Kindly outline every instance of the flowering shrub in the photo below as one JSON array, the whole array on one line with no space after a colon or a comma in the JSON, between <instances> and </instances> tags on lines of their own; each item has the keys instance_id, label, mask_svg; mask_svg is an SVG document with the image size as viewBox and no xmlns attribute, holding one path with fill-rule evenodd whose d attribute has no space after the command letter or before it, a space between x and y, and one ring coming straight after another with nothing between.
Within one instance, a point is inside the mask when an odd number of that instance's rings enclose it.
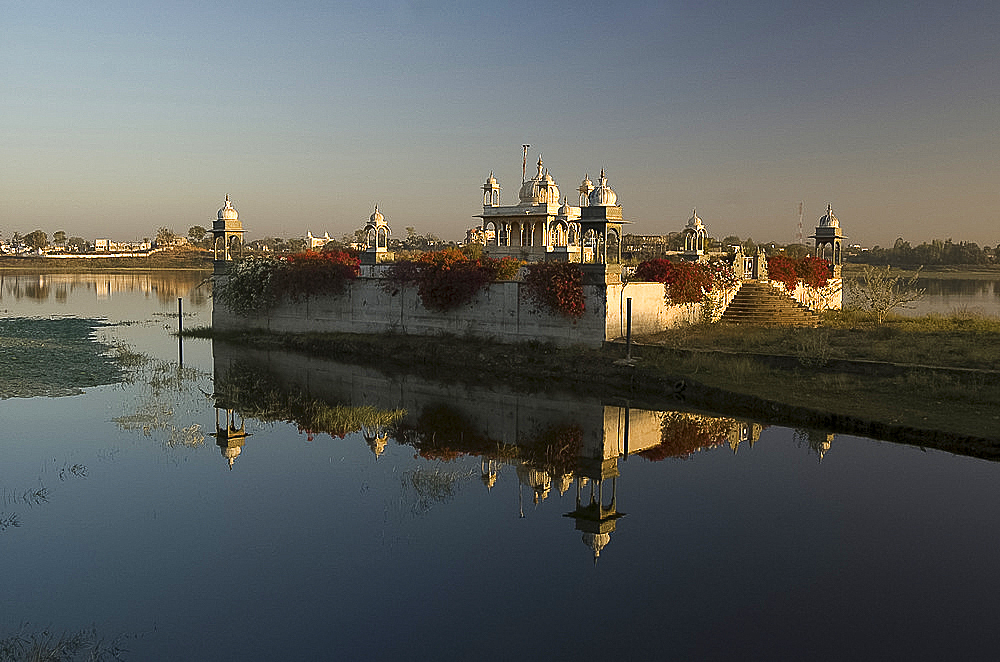
<instances>
[{"instance_id":1,"label":"flowering shrub","mask_svg":"<svg viewBox=\"0 0 1000 662\"><path fill-rule=\"evenodd\" d=\"M287 256L284 268L278 271L273 282L276 289L296 302L307 297L324 294L341 294L348 282L358 277L360 273L360 261L357 255L339 249L327 252L307 251Z\"/></svg>"},{"instance_id":2,"label":"flowering shrub","mask_svg":"<svg viewBox=\"0 0 1000 662\"><path fill-rule=\"evenodd\" d=\"M233 263L230 267L228 278L220 283L216 283L213 289L213 297L222 303L234 313L243 316L248 316L271 307L278 302L279 296L272 284L275 275L283 264L280 260L269 257L249 257Z\"/></svg>"},{"instance_id":3,"label":"flowering shrub","mask_svg":"<svg viewBox=\"0 0 1000 662\"><path fill-rule=\"evenodd\" d=\"M572 319L580 318L585 310L582 280L582 272L578 264L565 262L543 262L528 265L528 272L524 281L524 294L534 303Z\"/></svg>"},{"instance_id":4,"label":"flowering shrub","mask_svg":"<svg viewBox=\"0 0 1000 662\"><path fill-rule=\"evenodd\" d=\"M247 316L267 310L286 297L294 301L316 295L342 293L347 283L360 274L360 260L356 255L342 251L319 253L312 250L282 258L262 257L251 257L232 263L227 280L215 288L214 296L236 314Z\"/></svg>"},{"instance_id":5,"label":"flowering shrub","mask_svg":"<svg viewBox=\"0 0 1000 662\"><path fill-rule=\"evenodd\" d=\"M805 257L798 261L796 268L796 272L800 279L808 286L818 288L823 287L828 283L831 272L831 266L829 262L823 258L813 257Z\"/></svg>"},{"instance_id":6,"label":"flowering shrub","mask_svg":"<svg viewBox=\"0 0 1000 662\"><path fill-rule=\"evenodd\" d=\"M430 310L447 311L467 303L484 287L495 280L508 280L514 277L522 264L520 260L509 258L498 260L487 257L470 258L456 248L447 248L443 250L423 253L416 260L402 260L391 265L383 282L383 290L396 295L402 285L416 285L423 305Z\"/></svg>"},{"instance_id":7,"label":"flowering shrub","mask_svg":"<svg viewBox=\"0 0 1000 662\"><path fill-rule=\"evenodd\" d=\"M695 262L674 262L661 258L642 262L637 266L635 280L647 282L663 282L666 286L666 296L672 303L695 303L701 301L706 293L712 291L716 281L715 273L719 268Z\"/></svg>"},{"instance_id":8,"label":"flowering shrub","mask_svg":"<svg viewBox=\"0 0 1000 662\"><path fill-rule=\"evenodd\" d=\"M810 287L822 287L827 284L830 274L830 268L827 260L815 257L807 257L800 259L795 259L780 255L768 256L767 263L770 280L783 283L788 291L793 291L799 281Z\"/></svg>"},{"instance_id":9,"label":"flowering shrub","mask_svg":"<svg viewBox=\"0 0 1000 662\"><path fill-rule=\"evenodd\" d=\"M727 441L733 422L727 419L703 417L679 412L671 412L664 417L661 427L661 443L638 453L646 459L654 462L669 458L686 459L697 451L718 446Z\"/></svg>"}]
</instances>

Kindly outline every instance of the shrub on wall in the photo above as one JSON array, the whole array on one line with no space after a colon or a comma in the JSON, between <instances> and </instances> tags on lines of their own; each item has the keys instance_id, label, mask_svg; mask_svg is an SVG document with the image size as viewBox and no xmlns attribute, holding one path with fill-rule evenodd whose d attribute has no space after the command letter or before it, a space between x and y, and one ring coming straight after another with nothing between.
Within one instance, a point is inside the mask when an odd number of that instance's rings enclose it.
<instances>
[{"instance_id":1,"label":"shrub on wall","mask_svg":"<svg viewBox=\"0 0 1000 662\"><path fill-rule=\"evenodd\" d=\"M802 281L805 285L818 288L826 285L830 275L830 265L827 260L815 257L807 257L800 259L795 259L782 255L774 255L767 258L768 273L771 280L784 284L789 293L794 290L798 282Z\"/></svg>"},{"instance_id":2,"label":"shrub on wall","mask_svg":"<svg viewBox=\"0 0 1000 662\"><path fill-rule=\"evenodd\" d=\"M451 310L469 302L481 290L494 280L509 280L515 276L522 265L521 261L513 258L494 259L487 257L470 257L454 247L425 253L413 260L402 260L390 265L382 288L395 296L403 285L415 285L424 308L441 312Z\"/></svg>"},{"instance_id":3,"label":"shrub on wall","mask_svg":"<svg viewBox=\"0 0 1000 662\"><path fill-rule=\"evenodd\" d=\"M646 282L660 282L666 284L666 297L674 304L696 303L702 300L706 293L711 292L716 283L716 268L702 263L681 261L675 262L660 258L641 262L636 269L635 280Z\"/></svg>"},{"instance_id":4,"label":"shrub on wall","mask_svg":"<svg viewBox=\"0 0 1000 662\"><path fill-rule=\"evenodd\" d=\"M341 250L334 250L327 252L308 251L291 255L286 258L284 268L279 269L273 282L273 287L293 301L297 302L311 296L342 293L348 282L358 277L360 273L360 260L357 255Z\"/></svg>"},{"instance_id":5,"label":"shrub on wall","mask_svg":"<svg viewBox=\"0 0 1000 662\"><path fill-rule=\"evenodd\" d=\"M582 272L578 264L565 262L543 262L528 265L528 271L524 281L524 291L529 300L553 312L561 314L572 319L580 318L585 310L582 280Z\"/></svg>"},{"instance_id":6,"label":"shrub on wall","mask_svg":"<svg viewBox=\"0 0 1000 662\"><path fill-rule=\"evenodd\" d=\"M272 307L280 299L272 286L272 282L276 273L283 265L282 261L268 257L248 257L230 265L228 278L224 281L215 284L212 296L234 313L243 316L248 316Z\"/></svg>"},{"instance_id":7,"label":"shrub on wall","mask_svg":"<svg viewBox=\"0 0 1000 662\"><path fill-rule=\"evenodd\" d=\"M248 316L265 311L272 307L284 297L296 301L316 295L342 293L348 282L356 278L360 272L360 261L355 254L339 250L321 253L310 251L294 254L283 258L261 257L250 257L232 263L227 280L215 288L214 297L236 314Z\"/></svg>"}]
</instances>

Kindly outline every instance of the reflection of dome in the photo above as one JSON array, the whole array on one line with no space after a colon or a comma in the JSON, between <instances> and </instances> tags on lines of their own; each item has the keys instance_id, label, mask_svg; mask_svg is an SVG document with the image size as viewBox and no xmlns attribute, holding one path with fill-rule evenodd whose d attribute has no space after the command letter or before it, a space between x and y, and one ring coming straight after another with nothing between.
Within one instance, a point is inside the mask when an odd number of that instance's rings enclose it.
<instances>
[{"instance_id":1,"label":"reflection of dome","mask_svg":"<svg viewBox=\"0 0 1000 662\"><path fill-rule=\"evenodd\" d=\"M832 205L828 205L827 213L819 219L819 227L828 227L839 228L839 221L833 213L832 210Z\"/></svg>"},{"instance_id":2,"label":"reflection of dome","mask_svg":"<svg viewBox=\"0 0 1000 662\"><path fill-rule=\"evenodd\" d=\"M517 467L517 476L522 484L530 487L534 492L534 503L538 503L547 498L551 487L551 478L547 472L536 469L527 464L522 464Z\"/></svg>"},{"instance_id":3,"label":"reflection of dome","mask_svg":"<svg viewBox=\"0 0 1000 662\"><path fill-rule=\"evenodd\" d=\"M537 165L537 172L535 177L522 183L519 193L520 204L558 204L560 195L558 187L547 171L543 171L543 163L540 156Z\"/></svg>"},{"instance_id":4,"label":"reflection of dome","mask_svg":"<svg viewBox=\"0 0 1000 662\"><path fill-rule=\"evenodd\" d=\"M387 436L383 435L378 437L366 435L365 440L368 446L377 458L383 453L387 445Z\"/></svg>"},{"instance_id":5,"label":"reflection of dome","mask_svg":"<svg viewBox=\"0 0 1000 662\"><path fill-rule=\"evenodd\" d=\"M228 221L226 220L234 221L238 219L238 212L232 206L229 195L227 193L225 201L225 206L218 211L218 220L223 221Z\"/></svg>"},{"instance_id":6,"label":"reflection of dome","mask_svg":"<svg viewBox=\"0 0 1000 662\"><path fill-rule=\"evenodd\" d=\"M595 562L600 555L601 551L610 541L610 533L593 533L587 532L583 534L582 539L586 546L593 550Z\"/></svg>"},{"instance_id":7,"label":"reflection of dome","mask_svg":"<svg viewBox=\"0 0 1000 662\"><path fill-rule=\"evenodd\" d=\"M590 206L604 206L608 207L617 205L617 195L608 184L604 170L602 169L598 184L594 190L589 195L588 201Z\"/></svg>"},{"instance_id":8,"label":"reflection of dome","mask_svg":"<svg viewBox=\"0 0 1000 662\"><path fill-rule=\"evenodd\" d=\"M573 480L573 474L567 473L561 475L558 480L557 484L557 488L560 494L560 496L564 495L569 488L572 484Z\"/></svg>"},{"instance_id":9,"label":"reflection of dome","mask_svg":"<svg viewBox=\"0 0 1000 662\"><path fill-rule=\"evenodd\" d=\"M222 456L227 459L231 470L233 466L236 458L240 455L242 450L240 446L228 446L221 449Z\"/></svg>"}]
</instances>

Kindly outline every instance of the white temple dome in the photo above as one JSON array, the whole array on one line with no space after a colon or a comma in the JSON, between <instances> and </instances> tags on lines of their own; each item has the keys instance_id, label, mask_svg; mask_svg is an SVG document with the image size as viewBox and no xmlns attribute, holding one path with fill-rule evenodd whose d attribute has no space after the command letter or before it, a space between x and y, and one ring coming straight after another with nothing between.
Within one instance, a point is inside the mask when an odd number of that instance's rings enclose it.
<instances>
[{"instance_id":1,"label":"white temple dome","mask_svg":"<svg viewBox=\"0 0 1000 662\"><path fill-rule=\"evenodd\" d=\"M819 227L828 227L839 228L839 221L833 213L832 210L832 205L828 205L827 213L819 219Z\"/></svg>"},{"instance_id":2,"label":"white temple dome","mask_svg":"<svg viewBox=\"0 0 1000 662\"><path fill-rule=\"evenodd\" d=\"M693 210L692 217L688 220L687 227L694 228L703 227L703 223L701 219L697 216L696 210Z\"/></svg>"},{"instance_id":3,"label":"white temple dome","mask_svg":"<svg viewBox=\"0 0 1000 662\"><path fill-rule=\"evenodd\" d=\"M589 195L589 206L616 206L617 202L617 195L608 184L604 170L602 169L598 184Z\"/></svg>"},{"instance_id":4,"label":"white temple dome","mask_svg":"<svg viewBox=\"0 0 1000 662\"><path fill-rule=\"evenodd\" d=\"M218 211L218 220L223 221L233 221L238 220L238 212L232 206L229 195L227 193L225 201L225 206Z\"/></svg>"},{"instance_id":5,"label":"white temple dome","mask_svg":"<svg viewBox=\"0 0 1000 662\"><path fill-rule=\"evenodd\" d=\"M379 212L377 204L374 207L374 211L370 217L370 223L375 224L382 224L384 221L384 215Z\"/></svg>"},{"instance_id":6,"label":"white temple dome","mask_svg":"<svg viewBox=\"0 0 1000 662\"><path fill-rule=\"evenodd\" d=\"M558 204L560 195L558 187L549 173L543 170L543 163L541 157L538 158L536 176L522 184L519 193L520 204Z\"/></svg>"},{"instance_id":7,"label":"white temple dome","mask_svg":"<svg viewBox=\"0 0 1000 662\"><path fill-rule=\"evenodd\" d=\"M572 211L572 207L568 203L568 199L564 199L563 204L559 208L558 215L567 217L571 215Z\"/></svg>"}]
</instances>

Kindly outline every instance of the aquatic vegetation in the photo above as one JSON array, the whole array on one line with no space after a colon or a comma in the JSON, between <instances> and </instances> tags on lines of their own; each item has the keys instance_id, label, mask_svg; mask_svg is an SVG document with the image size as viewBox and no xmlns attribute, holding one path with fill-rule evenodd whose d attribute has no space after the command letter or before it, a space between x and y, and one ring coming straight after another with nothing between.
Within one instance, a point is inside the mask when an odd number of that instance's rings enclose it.
<instances>
[{"instance_id":1,"label":"aquatic vegetation","mask_svg":"<svg viewBox=\"0 0 1000 662\"><path fill-rule=\"evenodd\" d=\"M22 624L17 632L0 640L0 662L72 662L78 660L85 660L89 662L100 662L112 660L123 660L127 651L123 646L123 635L107 641L95 629L83 630L72 633L55 634L46 628L39 631L29 631L30 624Z\"/></svg>"},{"instance_id":2,"label":"aquatic vegetation","mask_svg":"<svg viewBox=\"0 0 1000 662\"><path fill-rule=\"evenodd\" d=\"M437 467L433 468L418 468L404 473L401 477L401 481L404 493L412 491L414 498L412 509L415 514L427 512L433 505L446 503L455 498L459 491L461 483L477 475L474 470L468 469L448 471Z\"/></svg>"},{"instance_id":3,"label":"aquatic vegetation","mask_svg":"<svg viewBox=\"0 0 1000 662\"><path fill-rule=\"evenodd\" d=\"M40 319L32 318L5 318L0 321L0 400L12 397L63 396L79 394L83 388L116 383L123 379L123 370L110 347L94 338L94 330L105 324L97 320L77 318Z\"/></svg>"}]
</instances>

